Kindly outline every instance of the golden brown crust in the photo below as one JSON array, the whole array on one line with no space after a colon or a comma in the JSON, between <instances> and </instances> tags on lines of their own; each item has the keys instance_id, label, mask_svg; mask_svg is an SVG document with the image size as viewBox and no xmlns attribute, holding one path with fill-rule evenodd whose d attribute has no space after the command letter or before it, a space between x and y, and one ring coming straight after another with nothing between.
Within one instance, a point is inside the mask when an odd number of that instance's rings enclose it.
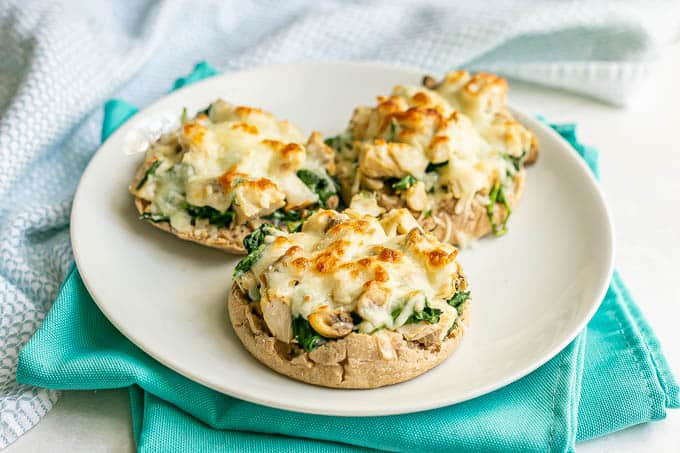
<instances>
[{"instance_id":1,"label":"golden brown crust","mask_svg":"<svg viewBox=\"0 0 680 453\"><path fill-rule=\"evenodd\" d=\"M312 351L299 353L300 349L277 340L270 334L263 320L235 283L228 298L229 317L235 332L248 351L262 363L279 373L300 381L325 387L363 389L374 388L406 381L426 372L443 362L457 347L463 335L469 314L470 301L466 302L456 325L445 339L439 344L426 345L413 341L406 341L400 333L383 330L376 334L353 333L342 339L330 341Z\"/></svg>"}]
</instances>

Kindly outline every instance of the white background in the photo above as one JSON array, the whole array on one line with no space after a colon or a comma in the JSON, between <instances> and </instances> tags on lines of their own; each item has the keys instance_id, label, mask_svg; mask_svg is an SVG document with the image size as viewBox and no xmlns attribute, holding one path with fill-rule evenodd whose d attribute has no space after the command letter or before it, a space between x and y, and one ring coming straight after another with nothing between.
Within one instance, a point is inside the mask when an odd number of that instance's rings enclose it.
<instances>
[{"instance_id":1,"label":"white background","mask_svg":"<svg viewBox=\"0 0 680 453\"><path fill-rule=\"evenodd\" d=\"M579 134L582 141L599 149L601 153L602 185L613 214L616 233L616 263L626 282L660 339L672 368L680 376L680 230L680 136L680 46L675 46L657 67L631 107L625 110L613 108L591 100L515 82L511 84L511 101L526 111L543 115L554 121L575 122L579 124ZM6 452L134 452L127 390L121 390L65 392L55 407L38 426L7 448ZM680 451L680 410L670 411L667 420L633 427L606 437L577 445L578 452L599 452Z\"/></svg>"}]
</instances>

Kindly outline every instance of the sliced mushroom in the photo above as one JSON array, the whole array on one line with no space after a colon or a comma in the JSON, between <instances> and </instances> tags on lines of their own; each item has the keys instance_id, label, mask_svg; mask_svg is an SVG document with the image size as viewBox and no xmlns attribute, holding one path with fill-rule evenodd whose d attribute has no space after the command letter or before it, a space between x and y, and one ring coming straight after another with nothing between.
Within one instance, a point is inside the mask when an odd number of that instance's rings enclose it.
<instances>
[{"instance_id":1,"label":"sliced mushroom","mask_svg":"<svg viewBox=\"0 0 680 453\"><path fill-rule=\"evenodd\" d=\"M350 334L354 326L352 318L350 314L344 311L336 310L332 310L327 307L323 307L310 314L308 320L313 329L322 336L329 338L341 338Z\"/></svg>"},{"instance_id":2,"label":"sliced mushroom","mask_svg":"<svg viewBox=\"0 0 680 453\"><path fill-rule=\"evenodd\" d=\"M435 89L439 86L439 82L433 77L429 75L425 75L422 80L422 85L430 89Z\"/></svg>"},{"instance_id":3,"label":"sliced mushroom","mask_svg":"<svg viewBox=\"0 0 680 453\"><path fill-rule=\"evenodd\" d=\"M360 309L365 306L376 306L380 307L384 306L387 302L389 298L391 292L389 288L387 288L373 284L371 284L368 289L365 290L359 298L357 302L357 307Z\"/></svg>"},{"instance_id":4,"label":"sliced mushroom","mask_svg":"<svg viewBox=\"0 0 680 453\"><path fill-rule=\"evenodd\" d=\"M306 233L309 232L324 232L341 222L349 219L348 215L329 210L319 210L309 217L304 223L301 230Z\"/></svg>"},{"instance_id":5,"label":"sliced mushroom","mask_svg":"<svg viewBox=\"0 0 680 453\"><path fill-rule=\"evenodd\" d=\"M395 209L404 207L405 203L398 194L388 194L384 192L378 192L376 195L378 205L384 208L388 211Z\"/></svg>"},{"instance_id":6,"label":"sliced mushroom","mask_svg":"<svg viewBox=\"0 0 680 453\"><path fill-rule=\"evenodd\" d=\"M425 321L420 321L422 322L407 324L399 327L397 331L403 335L406 340L411 341L417 341L427 336L435 333L441 330L439 323L435 324L432 324Z\"/></svg>"},{"instance_id":7,"label":"sliced mushroom","mask_svg":"<svg viewBox=\"0 0 680 453\"><path fill-rule=\"evenodd\" d=\"M388 302L391 292L391 290L373 282L361 295L357 301L356 311L360 317L370 324L375 328L383 324L384 320L385 306Z\"/></svg>"},{"instance_id":8,"label":"sliced mushroom","mask_svg":"<svg viewBox=\"0 0 680 453\"><path fill-rule=\"evenodd\" d=\"M416 341L420 343L429 345L433 344L437 344L444 340L453 324L458 316L457 311L448 306L444 303L437 303L436 308L440 309L441 313L439 321L434 324L424 321L403 325L396 330L403 335L406 340L411 341Z\"/></svg>"},{"instance_id":9,"label":"sliced mushroom","mask_svg":"<svg viewBox=\"0 0 680 453\"><path fill-rule=\"evenodd\" d=\"M293 336L292 325L292 316L289 304L286 300L279 298L269 298L262 294L260 305L265 323L270 331L277 339L286 343L290 342Z\"/></svg>"},{"instance_id":10,"label":"sliced mushroom","mask_svg":"<svg viewBox=\"0 0 680 453\"><path fill-rule=\"evenodd\" d=\"M385 214L380 220L382 227L388 236L392 236L396 234L404 234L408 233L414 229L420 230L420 227L418 223L411 213L406 209L394 209Z\"/></svg>"}]
</instances>

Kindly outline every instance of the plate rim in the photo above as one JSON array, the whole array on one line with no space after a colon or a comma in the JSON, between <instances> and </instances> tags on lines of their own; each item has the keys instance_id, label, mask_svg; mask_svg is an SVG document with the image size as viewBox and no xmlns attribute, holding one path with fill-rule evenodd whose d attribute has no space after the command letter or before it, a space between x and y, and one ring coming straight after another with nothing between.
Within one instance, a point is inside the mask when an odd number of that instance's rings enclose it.
<instances>
[{"instance_id":1,"label":"plate rim","mask_svg":"<svg viewBox=\"0 0 680 453\"><path fill-rule=\"evenodd\" d=\"M589 185L596 195L597 203L602 211L609 240L601 246L607 251L607 278L599 285L597 302L592 303L587 313L565 338L541 357L522 369L493 383L469 392L458 398L439 398L424 406L420 404L405 404L397 408L384 410L377 408L350 413L345 410L335 410L331 408L322 412L314 408L259 397L249 393L231 389L227 391L216 384L204 380L201 376L183 368L172 360L155 353L152 347L136 340L135 335L118 322L97 299L95 290L80 266L80 254L77 246L78 240L78 208L83 197L81 189L85 177L101 156L100 151L108 142L116 140L136 127L136 118L141 117L161 104L175 97L182 97L183 93L194 90L203 85L215 84L217 80L228 78L240 73L280 70L287 68L297 69L306 66L349 66L369 69L399 71L413 76L426 74L431 72L413 66L362 60L351 61L329 61L321 62L307 61L249 67L241 70L227 71L181 88L159 98L140 110L100 144L80 176L76 189L70 214L70 237L75 263L84 286L99 309L113 326L132 343L150 357L169 369L189 379L221 394L269 407L302 413L321 415L348 417L364 417L398 415L425 411L461 403L481 396L504 387L528 375L555 357L571 343L592 318L602 303L614 272L615 252L615 233L612 214L601 187L594 175L583 159L575 152L566 153L586 175ZM568 142L549 126L510 103L510 110L519 117L521 123L529 123L530 129L540 129L563 147L573 148ZM328 389L339 392L346 391L342 389Z\"/></svg>"}]
</instances>

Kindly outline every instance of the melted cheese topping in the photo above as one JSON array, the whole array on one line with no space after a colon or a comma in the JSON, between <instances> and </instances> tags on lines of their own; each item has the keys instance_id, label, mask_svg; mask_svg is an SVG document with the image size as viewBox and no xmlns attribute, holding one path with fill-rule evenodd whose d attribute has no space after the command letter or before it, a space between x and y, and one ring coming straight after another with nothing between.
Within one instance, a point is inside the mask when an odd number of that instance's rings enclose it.
<instances>
[{"instance_id":1,"label":"melted cheese topping","mask_svg":"<svg viewBox=\"0 0 680 453\"><path fill-rule=\"evenodd\" d=\"M301 232L292 234L278 232L266 238L266 244L261 256L237 282L246 294L259 293L266 321L273 300L285 308L291 317L284 321L281 330L275 327L277 321L270 318L267 323L273 332L283 332L283 342L289 333L285 326L295 317L309 318L314 313L327 310L358 314L363 321L357 326L360 332L369 333L381 328L396 330L406 328L410 330L430 329L434 326L426 322L405 325L412 313L423 311L426 306L441 310L438 334L445 337L457 316L457 310L446 303L455 292L459 269L456 259L458 250L451 245L437 241L433 236L423 233L408 210L394 210L379 219L372 216L377 206L364 200L342 213L328 210L319 210L306 221Z\"/></svg>"},{"instance_id":2,"label":"melted cheese topping","mask_svg":"<svg viewBox=\"0 0 680 453\"><path fill-rule=\"evenodd\" d=\"M506 107L507 82L498 76L481 73L472 76L464 71L456 71L447 75L442 82L432 88L409 86L396 86L389 97L379 97L376 107L360 107L356 109L344 138L353 144L339 148L339 172L341 178L352 178L352 194L364 189L373 190L382 187L381 181L410 175L423 182L435 201L443 196L454 196L458 201L455 210L458 215L468 209L477 194L486 195L491 187L498 182L511 192L513 188L513 177L517 171L512 160L519 159L529 151L534 143L533 134L512 118ZM399 193L410 209L421 212L432 206L422 203L422 192L414 190ZM426 172L428 164L444 164L433 170Z\"/></svg>"},{"instance_id":3,"label":"melted cheese topping","mask_svg":"<svg viewBox=\"0 0 680 453\"><path fill-rule=\"evenodd\" d=\"M187 231L195 221L186 210L187 204L196 207L210 207L223 214L232 207L238 224L244 223L249 219L265 216L282 207L288 210L304 208L319 203L319 197L297 175L298 170L305 169L328 179L328 170L333 171L333 152L322 141L319 133L314 133L305 144L301 131L286 121L280 121L270 113L256 108L231 105L221 99L211 104L208 114L200 113L194 119L184 122L179 129L163 137L148 149L145 162L161 162L141 187L130 187L134 194L150 202L148 211L160 217L167 217L174 228L180 231Z\"/></svg>"}]
</instances>

